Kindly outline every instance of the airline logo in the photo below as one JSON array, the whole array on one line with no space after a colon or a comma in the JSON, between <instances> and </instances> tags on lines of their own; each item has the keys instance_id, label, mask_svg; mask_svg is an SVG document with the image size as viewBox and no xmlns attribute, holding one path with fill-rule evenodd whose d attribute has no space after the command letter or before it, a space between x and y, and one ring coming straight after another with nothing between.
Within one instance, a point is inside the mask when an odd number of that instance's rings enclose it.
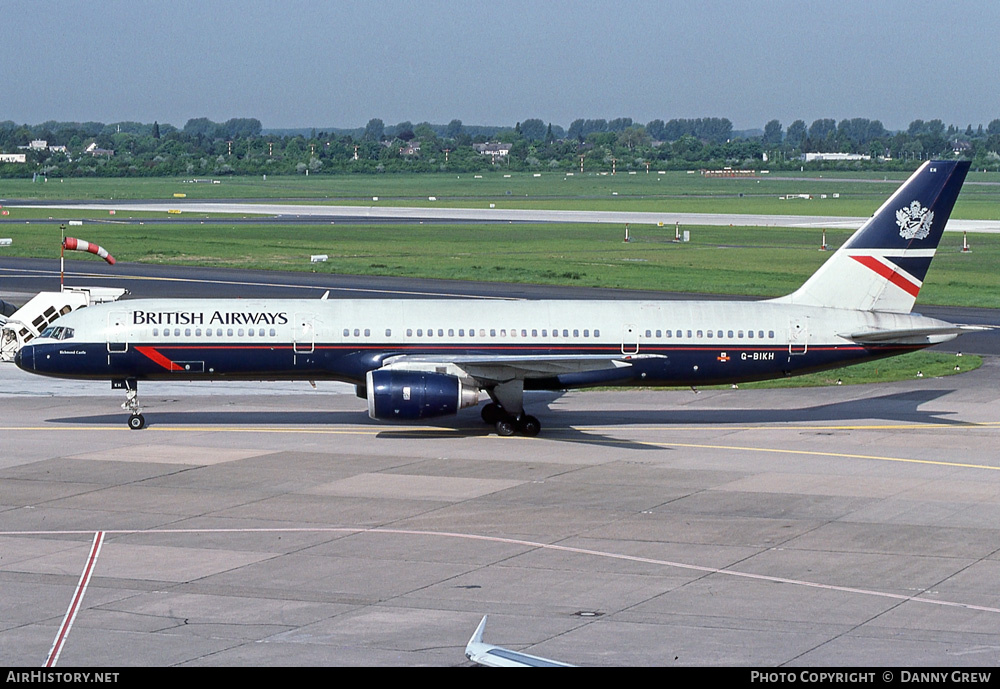
<instances>
[{"instance_id":1,"label":"airline logo","mask_svg":"<svg viewBox=\"0 0 1000 689\"><path fill-rule=\"evenodd\" d=\"M915 200L908 207L904 207L896 211L896 222L900 229L900 236L908 240L916 239L921 240L929 236L934 213L926 207L922 207L919 201Z\"/></svg>"}]
</instances>

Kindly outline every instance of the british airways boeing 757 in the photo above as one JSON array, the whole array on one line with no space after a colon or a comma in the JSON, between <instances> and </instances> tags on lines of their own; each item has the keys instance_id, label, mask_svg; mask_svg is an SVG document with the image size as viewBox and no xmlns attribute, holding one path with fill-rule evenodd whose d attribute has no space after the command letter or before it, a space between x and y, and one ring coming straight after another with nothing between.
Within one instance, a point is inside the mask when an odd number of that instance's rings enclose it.
<instances>
[{"instance_id":1,"label":"british airways boeing 757","mask_svg":"<svg viewBox=\"0 0 1000 689\"><path fill-rule=\"evenodd\" d=\"M523 390L554 390L592 386L693 386L750 381L795 375L896 355L951 340L970 328L912 314L913 306L969 168L969 162L933 161L924 163L830 259L793 294L755 302L645 301L319 300L128 300L82 309L64 316L17 353L16 364L26 371L55 377L110 380L115 388L125 389L130 428L141 429L146 424L137 397L137 381L229 379L256 380L335 380L355 384L373 419L414 420L451 415L478 404L482 391L490 398L480 414L501 435L537 435L541 424L523 408Z\"/></svg>"}]
</instances>

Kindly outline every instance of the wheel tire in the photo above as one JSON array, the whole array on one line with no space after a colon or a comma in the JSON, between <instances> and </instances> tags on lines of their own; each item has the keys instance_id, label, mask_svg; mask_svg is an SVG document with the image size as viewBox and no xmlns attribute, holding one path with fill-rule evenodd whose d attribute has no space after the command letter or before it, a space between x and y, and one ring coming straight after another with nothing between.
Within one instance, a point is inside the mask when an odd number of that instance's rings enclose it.
<instances>
[{"instance_id":1,"label":"wheel tire","mask_svg":"<svg viewBox=\"0 0 1000 689\"><path fill-rule=\"evenodd\" d=\"M486 404L481 411L481 416L484 422L491 425L494 424L503 417L503 413L499 405L491 402Z\"/></svg>"},{"instance_id":2,"label":"wheel tire","mask_svg":"<svg viewBox=\"0 0 1000 689\"><path fill-rule=\"evenodd\" d=\"M496 431L499 436L510 436L514 435L516 428L514 421L509 418L503 418L496 421L495 424Z\"/></svg>"},{"instance_id":3,"label":"wheel tire","mask_svg":"<svg viewBox=\"0 0 1000 689\"><path fill-rule=\"evenodd\" d=\"M535 417L526 414L520 421L518 425L521 434L528 437L533 437L538 435L541 429L539 420Z\"/></svg>"},{"instance_id":4,"label":"wheel tire","mask_svg":"<svg viewBox=\"0 0 1000 689\"><path fill-rule=\"evenodd\" d=\"M140 430L144 428L145 424L145 420L143 414L135 414L130 416L128 420L128 425L131 430Z\"/></svg>"}]
</instances>

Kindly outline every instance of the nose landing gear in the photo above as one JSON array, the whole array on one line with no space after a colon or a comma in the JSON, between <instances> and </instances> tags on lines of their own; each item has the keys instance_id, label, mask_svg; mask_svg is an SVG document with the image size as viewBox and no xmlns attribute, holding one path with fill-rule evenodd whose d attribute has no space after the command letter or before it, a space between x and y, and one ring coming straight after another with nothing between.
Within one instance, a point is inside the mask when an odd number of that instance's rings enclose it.
<instances>
[{"instance_id":1,"label":"nose landing gear","mask_svg":"<svg viewBox=\"0 0 1000 689\"><path fill-rule=\"evenodd\" d=\"M122 381L112 381L112 389L126 389L126 401L122 403L121 408L129 412L130 416L127 422L129 428L133 430L142 430L145 426L145 419L141 412L141 408L138 401L137 390L137 381L133 380L126 380Z\"/></svg>"}]
</instances>

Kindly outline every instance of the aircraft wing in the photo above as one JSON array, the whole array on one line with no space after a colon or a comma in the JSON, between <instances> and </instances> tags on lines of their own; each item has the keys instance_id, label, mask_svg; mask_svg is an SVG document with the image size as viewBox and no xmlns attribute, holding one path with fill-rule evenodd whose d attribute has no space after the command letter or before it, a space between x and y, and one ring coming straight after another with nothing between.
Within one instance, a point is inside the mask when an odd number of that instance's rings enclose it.
<instances>
[{"instance_id":1,"label":"aircraft wing","mask_svg":"<svg viewBox=\"0 0 1000 689\"><path fill-rule=\"evenodd\" d=\"M475 632L468 642L465 653L468 659L480 665L492 667L575 667L569 664L511 650L483 642L483 635L488 615L484 616Z\"/></svg>"},{"instance_id":2,"label":"aircraft wing","mask_svg":"<svg viewBox=\"0 0 1000 689\"><path fill-rule=\"evenodd\" d=\"M921 344L946 342L964 333L989 330L992 328L985 326L959 325L914 329L874 330L838 335L861 344L885 345L890 344Z\"/></svg>"},{"instance_id":3,"label":"aircraft wing","mask_svg":"<svg viewBox=\"0 0 1000 689\"><path fill-rule=\"evenodd\" d=\"M537 378L569 373L609 370L630 367L634 361L652 357L665 358L661 355L579 355L573 356L551 355L533 355L527 356L509 355L465 355L451 356L442 355L400 355L386 358L381 368L427 371L464 375L474 378L481 382L501 382L514 379Z\"/></svg>"}]
</instances>

